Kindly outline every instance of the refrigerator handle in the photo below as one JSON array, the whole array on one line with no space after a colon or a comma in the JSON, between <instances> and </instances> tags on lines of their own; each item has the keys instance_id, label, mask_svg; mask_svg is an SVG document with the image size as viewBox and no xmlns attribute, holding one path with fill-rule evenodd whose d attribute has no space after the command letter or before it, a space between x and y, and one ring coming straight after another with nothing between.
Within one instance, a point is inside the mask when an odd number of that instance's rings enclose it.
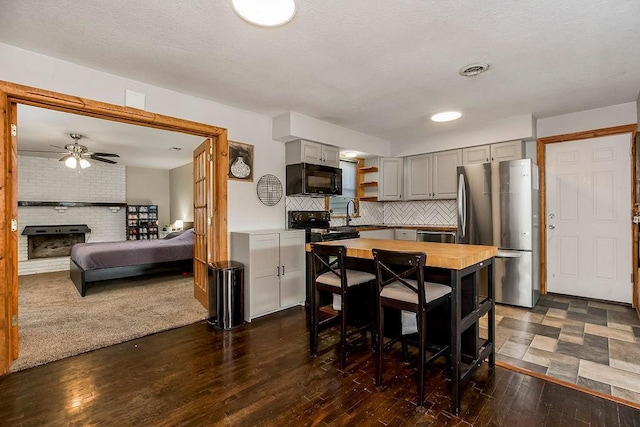
<instances>
[{"instance_id":1,"label":"refrigerator handle","mask_svg":"<svg viewBox=\"0 0 640 427\"><path fill-rule=\"evenodd\" d=\"M461 237L465 238L466 234L466 194L464 178L464 174L459 174L458 187L458 214L462 228L461 233Z\"/></svg>"},{"instance_id":2,"label":"refrigerator handle","mask_svg":"<svg viewBox=\"0 0 640 427\"><path fill-rule=\"evenodd\" d=\"M498 252L496 256L496 258L518 258L522 257L522 252L520 251L499 250L498 250Z\"/></svg>"}]
</instances>

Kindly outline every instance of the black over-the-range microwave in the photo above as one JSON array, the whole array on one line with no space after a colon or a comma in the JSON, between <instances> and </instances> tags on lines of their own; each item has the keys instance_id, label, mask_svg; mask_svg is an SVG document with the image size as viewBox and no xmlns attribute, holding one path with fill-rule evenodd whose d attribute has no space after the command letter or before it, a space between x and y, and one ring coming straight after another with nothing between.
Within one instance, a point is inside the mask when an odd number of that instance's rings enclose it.
<instances>
[{"instance_id":1,"label":"black over-the-range microwave","mask_svg":"<svg viewBox=\"0 0 640 427\"><path fill-rule=\"evenodd\" d=\"M340 168L304 163L286 165L286 195L342 195L342 171Z\"/></svg>"}]
</instances>

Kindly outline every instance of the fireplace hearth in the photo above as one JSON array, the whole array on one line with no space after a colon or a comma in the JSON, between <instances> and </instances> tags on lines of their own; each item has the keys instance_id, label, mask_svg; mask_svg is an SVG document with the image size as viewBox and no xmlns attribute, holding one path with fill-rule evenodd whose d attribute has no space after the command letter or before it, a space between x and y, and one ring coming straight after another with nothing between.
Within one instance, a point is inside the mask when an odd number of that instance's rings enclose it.
<instances>
[{"instance_id":1,"label":"fireplace hearth","mask_svg":"<svg viewBox=\"0 0 640 427\"><path fill-rule=\"evenodd\" d=\"M35 259L59 257L69 256L73 245L77 243L84 243L86 240L86 233L92 232L85 223L80 225L55 225L33 226L26 226L21 234L27 235L28 241L28 259Z\"/></svg>"}]
</instances>

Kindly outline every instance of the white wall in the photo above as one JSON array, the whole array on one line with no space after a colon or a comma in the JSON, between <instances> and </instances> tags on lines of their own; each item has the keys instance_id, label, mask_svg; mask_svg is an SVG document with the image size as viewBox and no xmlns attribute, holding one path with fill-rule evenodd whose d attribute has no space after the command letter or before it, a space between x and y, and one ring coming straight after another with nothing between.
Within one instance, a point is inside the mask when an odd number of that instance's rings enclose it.
<instances>
[{"instance_id":1,"label":"white wall","mask_svg":"<svg viewBox=\"0 0 640 427\"><path fill-rule=\"evenodd\" d=\"M604 128L635 123L638 121L637 105L634 101L629 103L621 104L595 109L541 119L537 120L537 129L538 137L545 137L596 129Z\"/></svg>"},{"instance_id":2,"label":"white wall","mask_svg":"<svg viewBox=\"0 0 640 427\"><path fill-rule=\"evenodd\" d=\"M121 165L103 165L96 162L90 168L82 170L69 169L57 160L37 157L18 156L18 201L86 202L125 203L125 167ZM67 225L86 224L92 232L86 236L87 242L120 241L125 239L125 209L102 207L72 207L64 208L23 206L18 208L19 237L18 246L18 275L68 270L69 266L69 257L62 257L28 260L28 248L27 237L21 234L26 225Z\"/></svg>"},{"instance_id":3,"label":"white wall","mask_svg":"<svg viewBox=\"0 0 640 427\"><path fill-rule=\"evenodd\" d=\"M536 119L530 114L523 115L487 123L479 127L457 131L448 132L432 136L427 139L401 145L396 143L393 147L391 155L395 157L405 156L486 144L514 140L531 140L536 138Z\"/></svg>"},{"instance_id":4,"label":"white wall","mask_svg":"<svg viewBox=\"0 0 640 427\"><path fill-rule=\"evenodd\" d=\"M287 142L299 139L304 139L323 143L347 149L351 151L360 151L368 154L386 157L390 155L391 149L391 142L369 135L329 123L295 112L291 111L273 118L273 139L280 141Z\"/></svg>"},{"instance_id":5,"label":"white wall","mask_svg":"<svg viewBox=\"0 0 640 427\"><path fill-rule=\"evenodd\" d=\"M182 220L186 222L193 222L193 207L194 203L193 192L193 162L180 167L169 170L170 178L170 218L169 222L173 223L176 220Z\"/></svg>"},{"instance_id":6,"label":"white wall","mask_svg":"<svg viewBox=\"0 0 640 427\"><path fill-rule=\"evenodd\" d=\"M254 175L256 180L266 173L274 174L284 183L284 144L272 140L271 117L254 113L140 82L84 67L0 43L0 80L32 86L124 106L125 89L129 89L146 95L146 106L148 111L214 125L228 129L228 139L255 145ZM228 231L248 229L285 227L285 200L272 207L265 206L257 199L255 183L229 182L228 191Z\"/></svg>"},{"instance_id":7,"label":"white wall","mask_svg":"<svg viewBox=\"0 0 640 427\"><path fill-rule=\"evenodd\" d=\"M169 170L131 167L126 167L126 200L127 204L147 204L158 205L158 223L160 227L170 222L170 175Z\"/></svg>"}]
</instances>

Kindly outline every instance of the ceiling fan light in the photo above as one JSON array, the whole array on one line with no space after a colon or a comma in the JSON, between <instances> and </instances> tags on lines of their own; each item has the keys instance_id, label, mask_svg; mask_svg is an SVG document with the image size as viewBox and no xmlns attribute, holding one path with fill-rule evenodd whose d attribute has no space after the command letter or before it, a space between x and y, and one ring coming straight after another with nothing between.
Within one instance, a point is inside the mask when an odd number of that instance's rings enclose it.
<instances>
[{"instance_id":1,"label":"ceiling fan light","mask_svg":"<svg viewBox=\"0 0 640 427\"><path fill-rule=\"evenodd\" d=\"M81 167L83 169L90 167L91 165L89 161L83 158L79 161L80 168Z\"/></svg>"},{"instance_id":2,"label":"ceiling fan light","mask_svg":"<svg viewBox=\"0 0 640 427\"><path fill-rule=\"evenodd\" d=\"M268 27L274 27L283 25L291 20L295 14L296 10L295 0L231 0L233 9L240 17L248 22L259 26Z\"/></svg>"},{"instance_id":3,"label":"ceiling fan light","mask_svg":"<svg viewBox=\"0 0 640 427\"><path fill-rule=\"evenodd\" d=\"M65 160L65 166L74 169L77 167L77 160L73 155Z\"/></svg>"}]
</instances>

